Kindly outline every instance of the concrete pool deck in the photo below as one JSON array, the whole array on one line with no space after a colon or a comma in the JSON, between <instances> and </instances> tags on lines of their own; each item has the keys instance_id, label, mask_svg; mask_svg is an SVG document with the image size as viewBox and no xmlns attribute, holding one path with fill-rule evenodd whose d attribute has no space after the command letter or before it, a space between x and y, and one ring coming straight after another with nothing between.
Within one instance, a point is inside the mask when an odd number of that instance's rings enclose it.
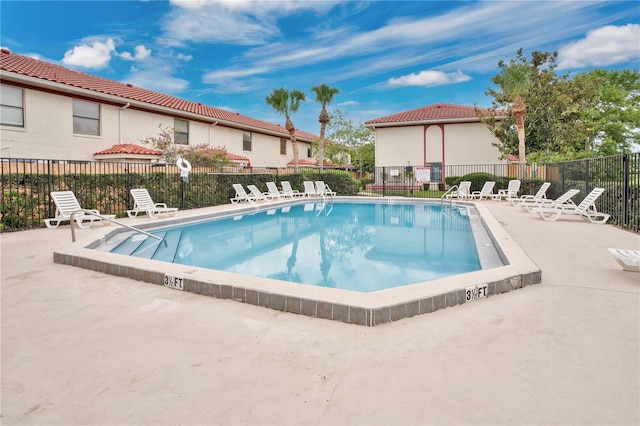
<instances>
[{"instance_id":1,"label":"concrete pool deck","mask_svg":"<svg viewBox=\"0 0 640 426\"><path fill-rule=\"evenodd\" d=\"M172 290L161 286L54 263L51 253L71 240L69 226L1 234L2 344L2 424L294 424L640 424L640 274L622 271L607 251L607 247L640 248L640 236L608 225L595 225L571 216L549 223L501 202L482 202L542 271L542 283L467 304L374 327L364 327L314 318Z\"/></svg>"}]
</instances>

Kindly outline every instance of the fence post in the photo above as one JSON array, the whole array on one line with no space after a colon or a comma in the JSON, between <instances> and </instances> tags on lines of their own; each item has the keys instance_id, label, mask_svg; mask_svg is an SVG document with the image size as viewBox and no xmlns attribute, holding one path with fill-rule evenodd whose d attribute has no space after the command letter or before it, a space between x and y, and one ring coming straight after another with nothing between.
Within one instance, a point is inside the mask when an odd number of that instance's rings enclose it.
<instances>
[{"instance_id":1,"label":"fence post","mask_svg":"<svg viewBox=\"0 0 640 426\"><path fill-rule=\"evenodd\" d=\"M591 160L587 159L585 161L585 196L590 192L589 185L590 161Z\"/></svg>"},{"instance_id":2,"label":"fence post","mask_svg":"<svg viewBox=\"0 0 640 426\"><path fill-rule=\"evenodd\" d=\"M383 198L385 196L386 182L386 166L383 166L382 171L382 194Z\"/></svg>"},{"instance_id":3,"label":"fence post","mask_svg":"<svg viewBox=\"0 0 640 426\"><path fill-rule=\"evenodd\" d=\"M625 229L629 224L629 205L629 194L630 190L629 183L629 157L626 153L622 155L623 169L623 187L622 189L623 197L622 225Z\"/></svg>"}]
</instances>

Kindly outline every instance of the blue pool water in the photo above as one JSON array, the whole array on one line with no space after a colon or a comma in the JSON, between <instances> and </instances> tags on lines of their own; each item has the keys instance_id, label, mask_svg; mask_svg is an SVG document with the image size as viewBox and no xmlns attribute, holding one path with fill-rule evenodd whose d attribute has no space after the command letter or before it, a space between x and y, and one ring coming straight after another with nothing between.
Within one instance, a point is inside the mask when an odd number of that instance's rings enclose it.
<instances>
[{"instance_id":1,"label":"blue pool water","mask_svg":"<svg viewBox=\"0 0 640 426\"><path fill-rule=\"evenodd\" d=\"M317 201L263 211L150 231L156 235L163 236L167 242L166 246L139 234L133 234L116 246L112 252L217 270L307 284L365 292L369 292L436 279L481 269L466 207L444 206L438 204L322 203Z\"/></svg>"}]
</instances>

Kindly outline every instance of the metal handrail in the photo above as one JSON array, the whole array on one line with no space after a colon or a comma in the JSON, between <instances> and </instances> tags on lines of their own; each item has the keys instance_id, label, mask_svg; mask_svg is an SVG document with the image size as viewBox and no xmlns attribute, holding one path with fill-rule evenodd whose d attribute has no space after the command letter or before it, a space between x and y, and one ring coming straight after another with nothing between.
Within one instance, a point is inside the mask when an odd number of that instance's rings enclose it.
<instances>
[{"instance_id":1,"label":"metal handrail","mask_svg":"<svg viewBox=\"0 0 640 426\"><path fill-rule=\"evenodd\" d=\"M441 197L441 206L446 196L446 195L454 191L454 190L458 190L458 185L454 185L446 191ZM452 205L452 198L450 198L449 201L450 201L450 205Z\"/></svg>"},{"instance_id":2,"label":"metal handrail","mask_svg":"<svg viewBox=\"0 0 640 426\"><path fill-rule=\"evenodd\" d=\"M163 237L160 237L147 232L125 224L121 222L102 215L90 210L85 209L81 209L73 212L70 217L70 225L72 237L72 242L76 242L75 229L74 225L76 214L81 212L101 218L101 220L106 220L110 222L114 223L129 229L143 234L158 240L164 243L166 248L167 244Z\"/></svg>"}]
</instances>

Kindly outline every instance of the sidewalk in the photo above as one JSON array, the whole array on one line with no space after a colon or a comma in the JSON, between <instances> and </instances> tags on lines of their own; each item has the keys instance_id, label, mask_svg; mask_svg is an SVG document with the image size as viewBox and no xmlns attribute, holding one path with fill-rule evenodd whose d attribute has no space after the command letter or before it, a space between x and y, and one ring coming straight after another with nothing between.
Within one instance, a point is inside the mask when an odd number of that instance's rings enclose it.
<instances>
[{"instance_id":1,"label":"sidewalk","mask_svg":"<svg viewBox=\"0 0 640 426\"><path fill-rule=\"evenodd\" d=\"M608 225L594 225L570 216L550 223L496 201L484 203L542 270L542 283L479 301L375 327L356 326L261 308L228 300L213 299L145 283L53 263L52 250L71 241L68 227L1 234L2 380L1 386L2 424L106 424L113 425L196 424L564 424L640 424L640 274L622 271L605 248L640 248L640 236Z\"/></svg>"}]
</instances>

